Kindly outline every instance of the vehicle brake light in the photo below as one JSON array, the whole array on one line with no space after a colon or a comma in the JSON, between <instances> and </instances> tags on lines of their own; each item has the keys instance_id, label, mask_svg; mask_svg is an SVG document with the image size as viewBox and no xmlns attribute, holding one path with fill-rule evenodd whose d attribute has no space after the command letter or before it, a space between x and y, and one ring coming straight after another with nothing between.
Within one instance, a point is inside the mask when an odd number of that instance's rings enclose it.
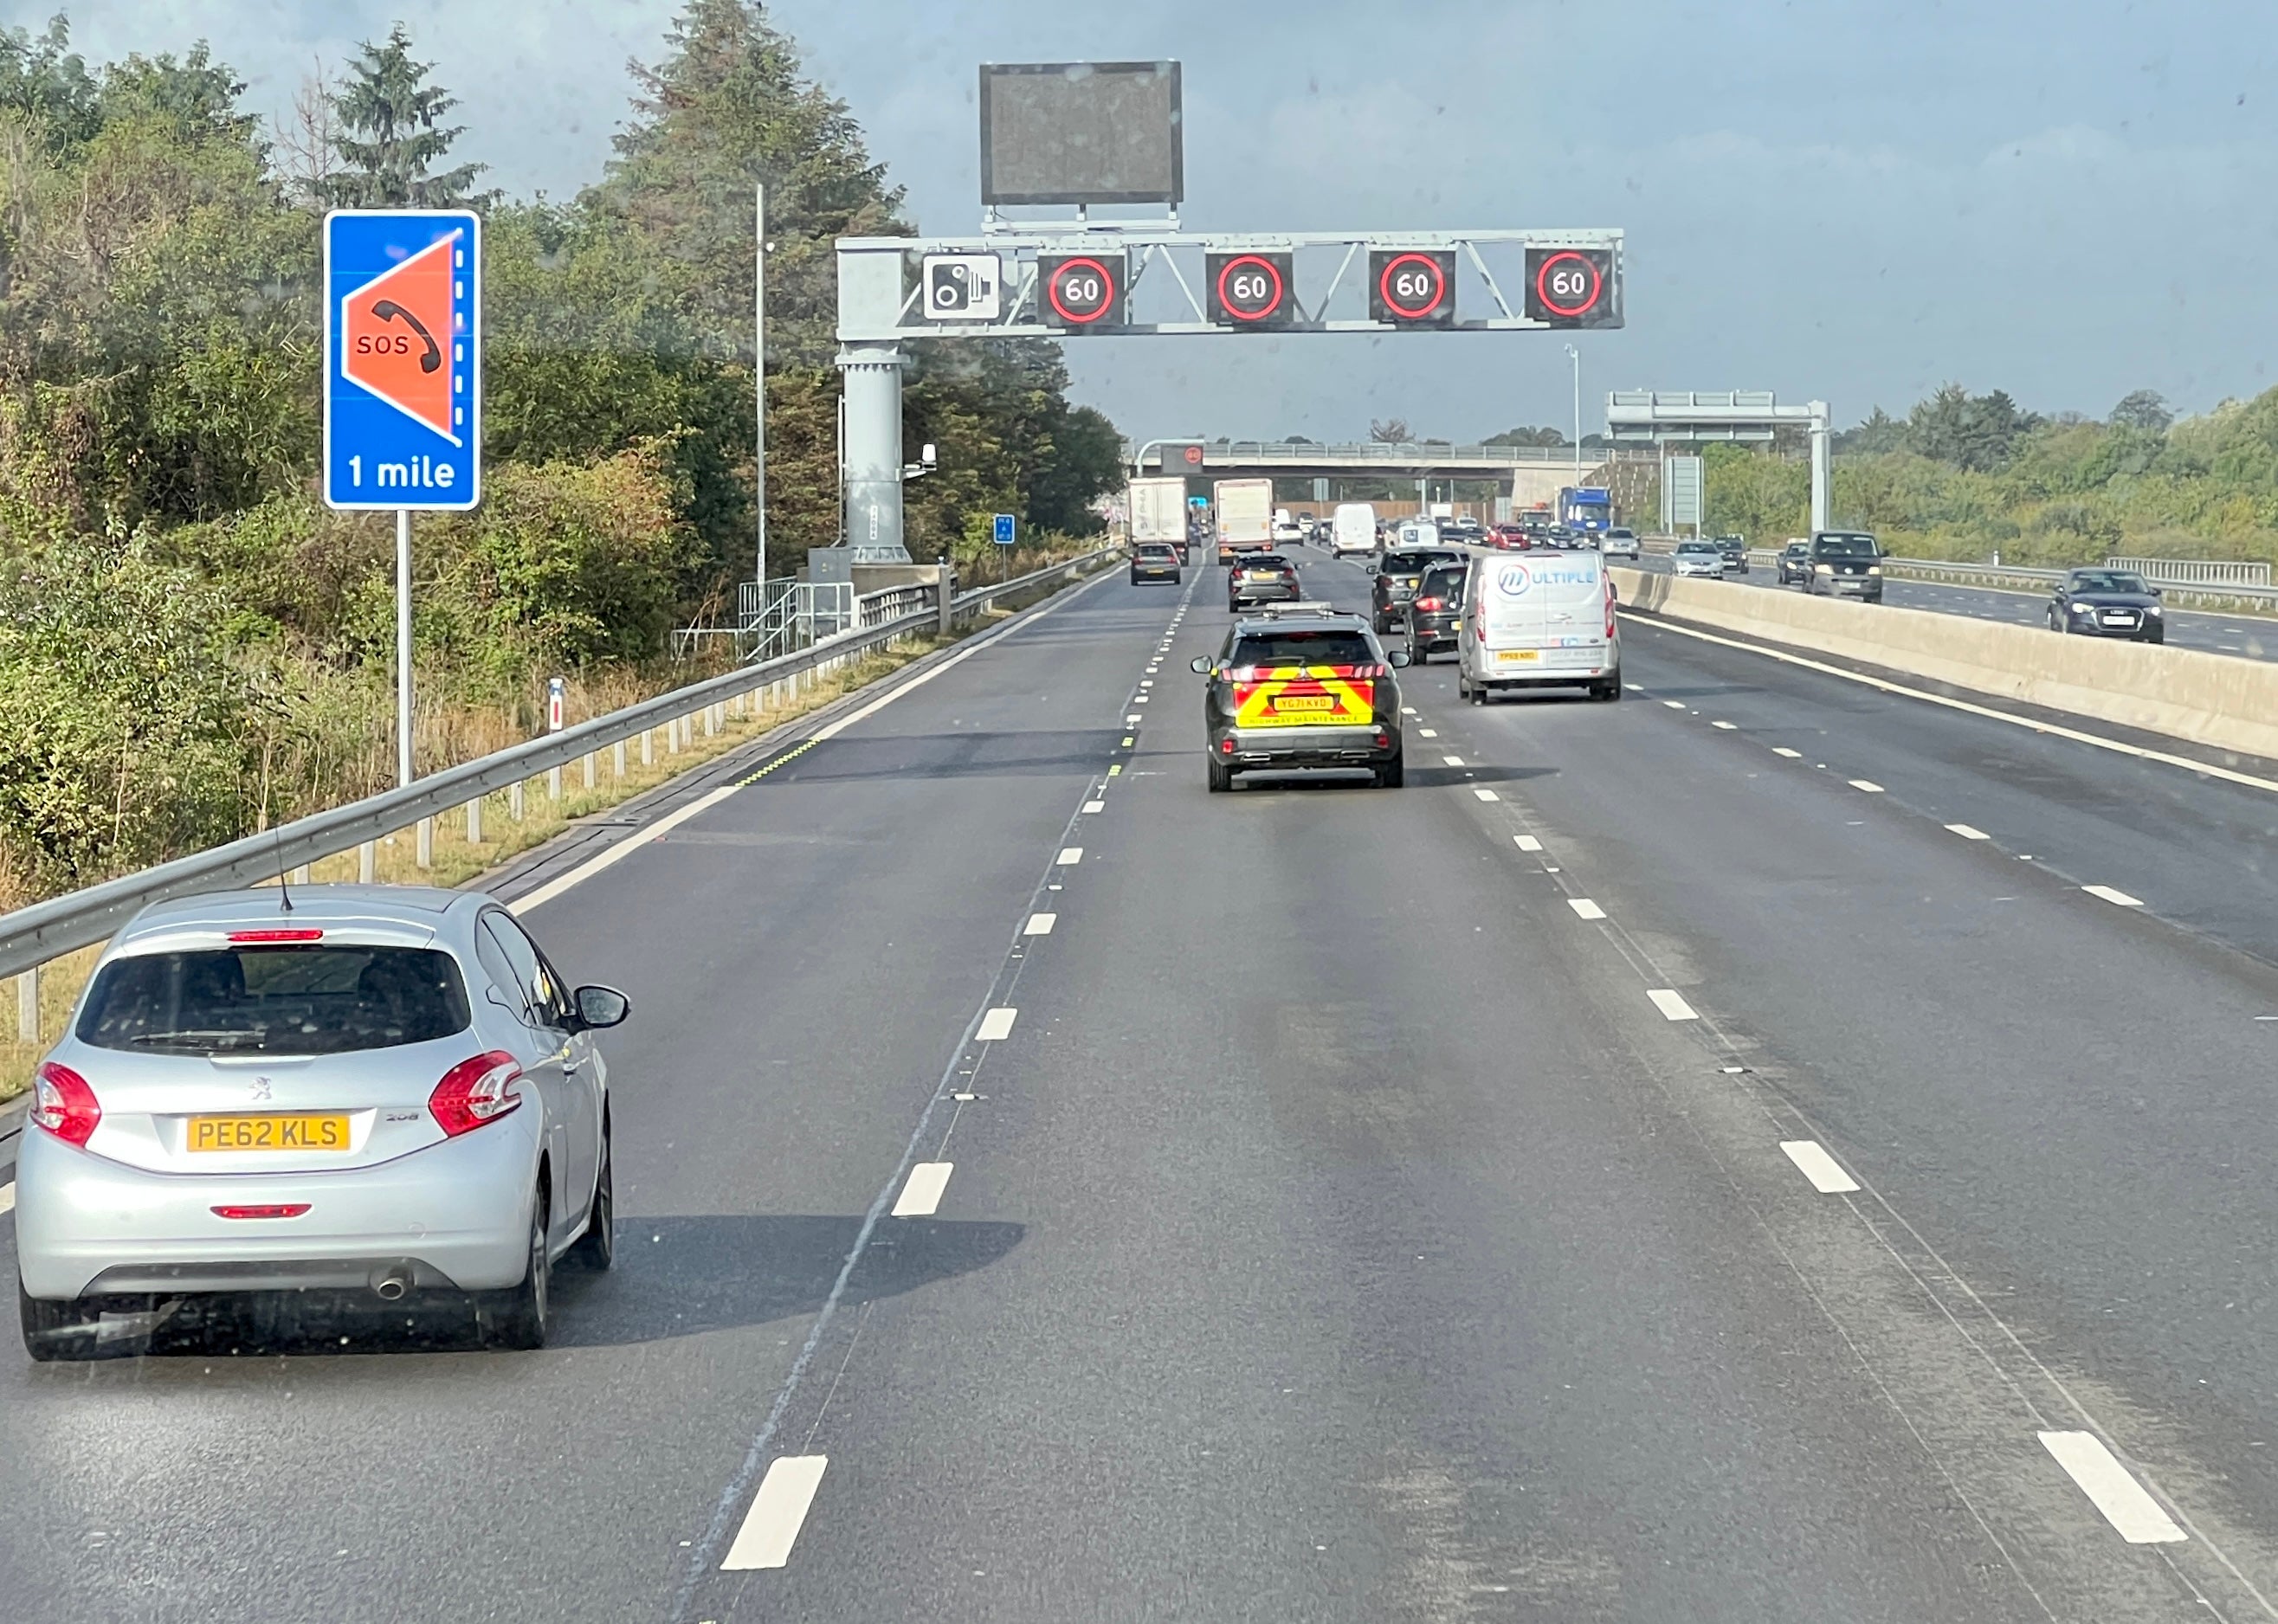
<instances>
[{"instance_id":1,"label":"vehicle brake light","mask_svg":"<svg viewBox=\"0 0 2278 1624\"><path fill-rule=\"evenodd\" d=\"M1229 736L1221 739L1219 747L1221 755L1231 755L1235 751L1235 740Z\"/></svg>"},{"instance_id":2,"label":"vehicle brake light","mask_svg":"<svg viewBox=\"0 0 2278 1624\"><path fill-rule=\"evenodd\" d=\"M214 1214L226 1219L265 1219L298 1217L310 1210L311 1203L295 1202L262 1205L222 1205L210 1208Z\"/></svg>"},{"instance_id":3,"label":"vehicle brake light","mask_svg":"<svg viewBox=\"0 0 2278 1624\"><path fill-rule=\"evenodd\" d=\"M1610 640L1616 634L1616 614L1617 595L1612 578L1609 576L1606 582L1605 606L1605 635Z\"/></svg>"},{"instance_id":4,"label":"vehicle brake light","mask_svg":"<svg viewBox=\"0 0 2278 1624\"><path fill-rule=\"evenodd\" d=\"M72 1145L85 1146L101 1120L103 1110L90 1086L80 1074L60 1064L50 1061L38 1067L34 1086L34 1100L27 1116L32 1122Z\"/></svg>"},{"instance_id":5,"label":"vehicle brake light","mask_svg":"<svg viewBox=\"0 0 2278 1624\"><path fill-rule=\"evenodd\" d=\"M463 1061L446 1073L431 1094L428 1103L431 1113L447 1137L455 1137L513 1112L522 1102L514 1086L523 1077L514 1056L495 1049Z\"/></svg>"},{"instance_id":6,"label":"vehicle brake light","mask_svg":"<svg viewBox=\"0 0 2278 1624\"><path fill-rule=\"evenodd\" d=\"M1445 607L1444 600L1436 597L1418 598L1411 606L1419 611L1428 613L1440 611Z\"/></svg>"},{"instance_id":7,"label":"vehicle brake light","mask_svg":"<svg viewBox=\"0 0 2278 1624\"><path fill-rule=\"evenodd\" d=\"M279 943L312 942L321 940L324 934L320 928L267 928L229 932L226 940L233 943Z\"/></svg>"}]
</instances>

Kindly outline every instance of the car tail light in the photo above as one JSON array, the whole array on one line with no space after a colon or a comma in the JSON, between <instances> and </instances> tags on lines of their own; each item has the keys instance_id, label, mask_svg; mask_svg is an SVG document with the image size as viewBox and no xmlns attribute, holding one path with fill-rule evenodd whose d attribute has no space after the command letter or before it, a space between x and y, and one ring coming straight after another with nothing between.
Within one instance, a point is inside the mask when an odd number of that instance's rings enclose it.
<instances>
[{"instance_id":1,"label":"car tail light","mask_svg":"<svg viewBox=\"0 0 2278 1624\"><path fill-rule=\"evenodd\" d=\"M1425 597L1415 599L1411 606L1416 610L1426 613L1438 612L1445 607L1445 600L1437 597Z\"/></svg>"},{"instance_id":2,"label":"car tail light","mask_svg":"<svg viewBox=\"0 0 2278 1624\"><path fill-rule=\"evenodd\" d=\"M1609 576L1606 583L1605 604L1605 635L1610 640L1616 634L1616 615L1617 594L1613 582Z\"/></svg>"},{"instance_id":3,"label":"car tail light","mask_svg":"<svg viewBox=\"0 0 2278 1624\"><path fill-rule=\"evenodd\" d=\"M325 933L319 928L268 928L229 932L226 940L232 943L266 944L305 942L321 940Z\"/></svg>"},{"instance_id":4,"label":"car tail light","mask_svg":"<svg viewBox=\"0 0 2278 1624\"><path fill-rule=\"evenodd\" d=\"M1230 755L1234 753L1235 746L1235 742L1232 737L1228 736L1221 739L1219 746L1220 753L1224 755Z\"/></svg>"},{"instance_id":5,"label":"car tail light","mask_svg":"<svg viewBox=\"0 0 2278 1624\"><path fill-rule=\"evenodd\" d=\"M514 1056L496 1049L468 1059L447 1071L431 1094L428 1109L447 1136L455 1137L513 1112L522 1102L514 1087L523 1076Z\"/></svg>"},{"instance_id":6,"label":"car tail light","mask_svg":"<svg viewBox=\"0 0 2278 1624\"><path fill-rule=\"evenodd\" d=\"M309 1202L295 1202L259 1205L222 1205L210 1208L213 1214L226 1219L269 1219L298 1217L311 1209Z\"/></svg>"},{"instance_id":7,"label":"car tail light","mask_svg":"<svg viewBox=\"0 0 2278 1624\"><path fill-rule=\"evenodd\" d=\"M37 1069L34 1086L34 1100L27 1116L32 1122L72 1145L85 1146L101 1120L103 1110L91 1086L80 1075L61 1064L48 1061Z\"/></svg>"},{"instance_id":8,"label":"car tail light","mask_svg":"<svg viewBox=\"0 0 2278 1624\"><path fill-rule=\"evenodd\" d=\"M1381 663L1369 662L1353 665L1346 674L1353 680L1379 680L1389 676L1390 666Z\"/></svg>"},{"instance_id":9,"label":"car tail light","mask_svg":"<svg viewBox=\"0 0 2278 1624\"><path fill-rule=\"evenodd\" d=\"M1389 736L1386 733L1379 732L1375 736L1375 747L1380 750L1388 748L1390 743Z\"/></svg>"}]
</instances>

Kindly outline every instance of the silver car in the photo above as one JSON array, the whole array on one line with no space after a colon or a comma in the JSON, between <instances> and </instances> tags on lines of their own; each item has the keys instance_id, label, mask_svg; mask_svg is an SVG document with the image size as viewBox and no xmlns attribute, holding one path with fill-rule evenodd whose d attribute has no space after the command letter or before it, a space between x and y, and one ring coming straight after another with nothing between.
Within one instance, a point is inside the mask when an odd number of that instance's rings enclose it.
<instances>
[{"instance_id":1,"label":"silver car","mask_svg":"<svg viewBox=\"0 0 2278 1624\"><path fill-rule=\"evenodd\" d=\"M1702 539L1686 539L1677 544L1672 559L1672 574L1680 576L1705 576L1722 579L1725 573L1725 559L1722 551L1715 542Z\"/></svg>"},{"instance_id":2,"label":"silver car","mask_svg":"<svg viewBox=\"0 0 2278 1624\"><path fill-rule=\"evenodd\" d=\"M162 1300L191 1294L332 1290L391 1304L417 1293L470 1293L486 1342L537 1348L548 1334L550 1269L558 1259L605 1269L613 1257L613 1195L607 1071L589 1034L625 1019L631 1003L614 988L568 987L505 908L484 895L414 888L332 886L245 891L154 903L118 934L98 962L66 1034L40 1066L17 1165L16 1241L23 1335L33 1358L84 1357L107 1338L103 1315L148 1314Z\"/></svg>"}]
</instances>

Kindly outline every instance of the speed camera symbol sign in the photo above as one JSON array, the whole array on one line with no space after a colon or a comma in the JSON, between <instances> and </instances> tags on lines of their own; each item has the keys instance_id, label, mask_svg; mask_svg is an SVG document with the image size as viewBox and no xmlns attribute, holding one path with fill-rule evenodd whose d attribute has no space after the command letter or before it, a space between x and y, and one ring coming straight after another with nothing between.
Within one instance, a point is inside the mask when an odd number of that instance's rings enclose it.
<instances>
[{"instance_id":1,"label":"speed camera symbol sign","mask_svg":"<svg viewBox=\"0 0 2278 1624\"><path fill-rule=\"evenodd\" d=\"M1002 281L1000 256L991 253L957 253L923 255L921 266L924 315L936 321L996 321L1000 318Z\"/></svg>"}]
</instances>

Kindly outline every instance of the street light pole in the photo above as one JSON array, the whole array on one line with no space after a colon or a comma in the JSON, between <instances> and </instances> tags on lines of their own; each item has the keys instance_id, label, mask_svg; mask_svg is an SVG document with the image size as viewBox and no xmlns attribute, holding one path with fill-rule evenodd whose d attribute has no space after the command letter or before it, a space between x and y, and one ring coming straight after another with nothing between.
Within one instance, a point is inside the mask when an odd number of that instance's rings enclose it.
<instances>
[{"instance_id":1,"label":"street light pole","mask_svg":"<svg viewBox=\"0 0 2278 1624\"><path fill-rule=\"evenodd\" d=\"M1574 484L1579 486L1581 476L1581 446L1579 392L1579 350L1572 343L1563 346L1572 365L1573 385L1573 436Z\"/></svg>"},{"instance_id":2,"label":"street light pole","mask_svg":"<svg viewBox=\"0 0 2278 1624\"><path fill-rule=\"evenodd\" d=\"M764 263L768 247L765 230L764 185L755 186L754 366L755 370L755 571L758 586L756 595L763 605L767 576L767 522L765 357L765 301Z\"/></svg>"}]
</instances>

